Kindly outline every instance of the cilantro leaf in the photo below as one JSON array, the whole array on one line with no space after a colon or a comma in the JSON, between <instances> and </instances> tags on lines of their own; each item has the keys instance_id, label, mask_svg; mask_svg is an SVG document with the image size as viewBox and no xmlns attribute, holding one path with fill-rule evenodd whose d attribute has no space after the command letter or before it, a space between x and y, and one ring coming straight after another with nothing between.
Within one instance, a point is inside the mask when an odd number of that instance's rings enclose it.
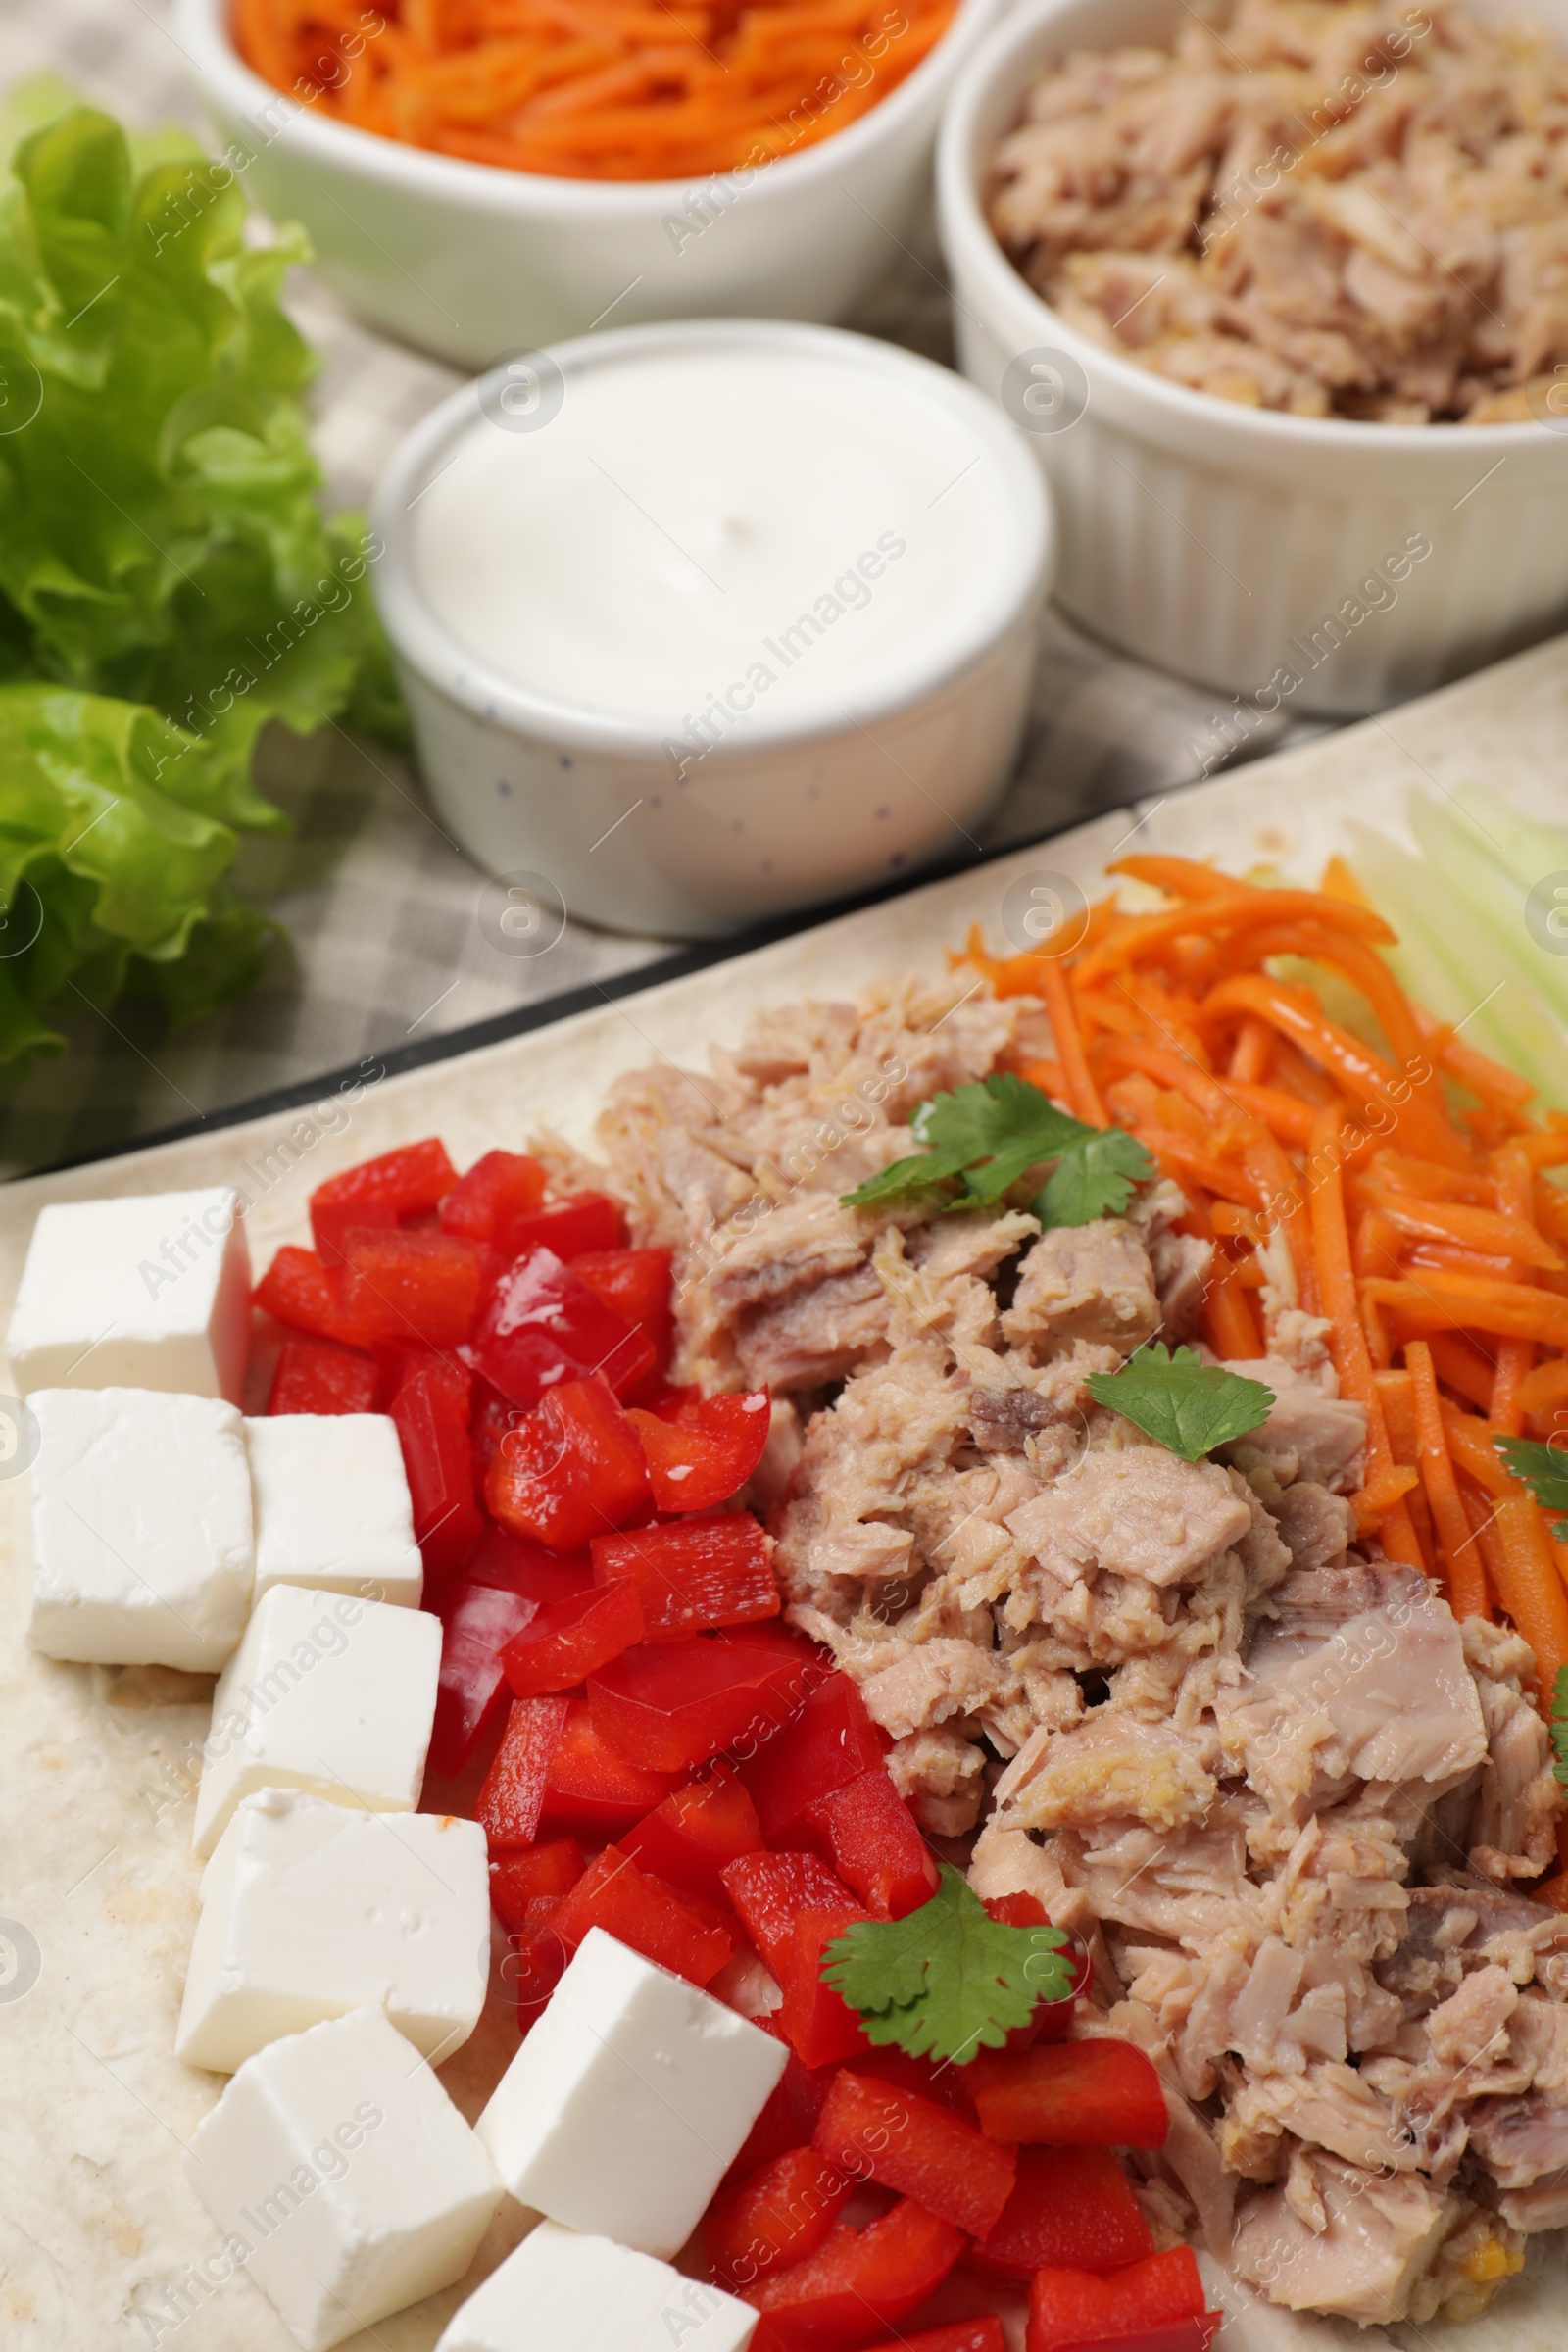
<instances>
[{"instance_id":1,"label":"cilantro leaf","mask_svg":"<svg viewBox=\"0 0 1568 2352\"><path fill-rule=\"evenodd\" d=\"M1065 1152L1033 1205L1044 1226L1076 1226L1124 1211L1135 1188L1154 1175L1154 1164L1143 1143L1121 1129L1085 1129L1083 1139Z\"/></svg>"},{"instance_id":2,"label":"cilantro leaf","mask_svg":"<svg viewBox=\"0 0 1568 2352\"><path fill-rule=\"evenodd\" d=\"M827 1947L821 1978L860 2014L867 2038L876 2045L899 2045L910 2055L966 2062L981 2046L1002 2047L1009 2031L1027 2023L1038 2000L1066 1998L1074 1986L1071 1965L1059 1956L1068 1937L1054 1927L1016 1928L993 1920L958 1871L942 1864L939 1890L928 1903L898 1921L858 1923Z\"/></svg>"},{"instance_id":3,"label":"cilantro leaf","mask_svg":"<svg viewBox=\"0 0 1568 2352\"><path fill-rule=\"evenodd\" d=\"M1012 1073L994 1073L983 1080L935 1096L917 1108L910 1125L927 1152L899 1160L842 1199L845 1206L869 1206L915 1200L941 1191L944 1206L956 1208L995 1203L1028 1170L1049 1159L1057 1165L1033 1206L1044 1224L1074 1225L1125 1208L1134 1186L1154 1173L1152 1160L1142 1145L1120 1129L1099 1130L1060 1111L1040 1089Z\"/></svg>"},{"instance_id":4,"label":"cilantro leaf","mask_svg":"<svg viewBox=\"0 0 1568 2352\"><path fill-rule=\"evenodd\" d=\"M1568 1460L1553 1445L1513 1437L1496 1437L1493 1443L1511 1475L1529 1487L1537 1502L1547 1511L1568 1512ZM1551 1532L1560 1540L1568 1539L1568 1520L1554 1521Z\"/></svg>"},{"instance_id":5,"label":"cilantro leaf","mask_svg":"<svg viewBox=\"0 0 1568 2352\"><path fill-rule=\"evenodd\" d=\"M1221 1445L1245 1435L1264 1422L1275 1401L1275 1393L1264 1384L1202 1362L1195 1348L1182 1347L1172 1355L1162 1341L1139 1350L1117 1374L1091 1374L1085 1383L1095 1399L1130 1420L1181 1458L1194 1462Z\"/></svg>"},{"instance_id":6,"label":"cilantro leaf","mask_svg":"<svg viewBox=\"0 0 1568 2352\"><path fill-rule=\"evenodd\" d=\"M1561 1786L1568 1787L1568 1664L1559 1669L1555 1682L1549 1723L1550 1738L1555 1756L1554 1775Z\"/></svg>"},{"instance_id":7,"label":"cilantro leaf","mask_svg":"<svg viewBox=\"0 0 1568 2352\"><path fill-rule=\"evenodd\" d=\"M843 1206L878 1206L915 1201L933 1192L950 1193L956 1166L942 1165L944 1154L924 1153L902 1157L840 1199Z\"/></svg>"}]
</instances>

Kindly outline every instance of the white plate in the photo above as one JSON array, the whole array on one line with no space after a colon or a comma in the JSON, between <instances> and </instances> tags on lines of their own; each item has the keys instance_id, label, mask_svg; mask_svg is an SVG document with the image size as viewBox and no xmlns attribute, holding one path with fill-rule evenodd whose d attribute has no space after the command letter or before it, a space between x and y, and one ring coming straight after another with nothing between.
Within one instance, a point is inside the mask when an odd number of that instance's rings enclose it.
<instances>
[{"instance_id":1,"label":"white plate","mask_svg":"<svg viewBox=\"0 0 1568 2352\"><path fill-rule=\"evenodd\" d=\"M18 1922L38 1946L39 1974L24 1993L0 1942L0 2340L9 2352L105 2352L156 2342L186 2352L291 2352L291 2339L248 2279L203 2280L196 2267L220 2253L214 2228L182 2179L180 2148L220 2085L175 2061L172 2043L200 1873L189 1846L194 1759L206 1727L206 1706L109 1704L104 1670L52 1664L24 1647L29 1560L24 1478L0 1479L0 1938ZM998 941L1002 894L1023 873L1063 873L1093 895L1108 858L1127 846L1210 858L1239 872L1263 859L1314 881L1350 816L1397 827L1409 790L1482 782L1540 818L1562 819L1568 729L1568 641L1558 641L1402 710L756 952L554 1026L369 1086L334 1135L303 1113L276 1113L71 1172L13 1184L0 1195L0 1308L7 1316L35 1214L45 1201L228 1182L258 1194L249 1232L258 1269L283 1241L307 1239L306 1196L329 1173L403 1141L439 1130L460 1166L546 1122L584 1144L610 1079L651 1056L702 1067L710 1043L734 1043L752 1008L808 995L844 997L890 968L939 972L972 921ZM1568 2278L1568 2237L1537 2241L1526 2279L1503 2290L1489 2316L1458 2328L1361 2330L1256 2307L1215 2278L1230 2313L1221 2352L1410 2352L1450 2343L1466 2352L1560 2352ZM352 2339L355 2352L427 2352L465 2290L453 2289ZM499 2009L441 2074L465 2111L475 2114L507 2042ZM135 2314L166 2310L171 2289L187 2316L160 2333ZM504 2215L479 2257L488 2268L511 2242Z\"/></svg>"}]
</instances>

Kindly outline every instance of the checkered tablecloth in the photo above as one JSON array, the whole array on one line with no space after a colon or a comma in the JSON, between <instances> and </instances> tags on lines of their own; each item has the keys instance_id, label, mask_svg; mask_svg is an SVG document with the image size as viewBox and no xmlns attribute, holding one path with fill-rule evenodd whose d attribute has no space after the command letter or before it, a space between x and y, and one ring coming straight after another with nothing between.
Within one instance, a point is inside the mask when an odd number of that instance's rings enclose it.
<instances>
[{"instance_id":1,"label":"checkered tablecloth","mask_svg":"<svg viewBox=\"0 0 1568 2352\"><path fill-rule=\"evenodd\" d=\"M450 1032L657 960L681 943L613 935L571 922L551 954L523 963L494 949L476 923L482 877L437 826L410 763L329 727L305 744L277 729L261 746L260 783L293 819L292 833L246 843L235 873L237 888L276 915L288 933L256 991L224 1012L173 1039L140 1006L60 1020L74 1050L18 1080L0 1076L0 1174L14 1174L95 1153L361 1058ZM1033 728L1014 782L987 836L987 850L1026 840L1136 796L1190 780L1192 742L1209 719L1213 699L1093 645L1053 612L1044 621ZM0 85L49 71L134 124L202 123L170 0L0 0ZM332 505L362 505L396 440L460 379L444 366L362 330L321 284L299 272L290 307L323 359L316 395L316 436ZM948 305L930 233L917 251L891 248L888 279L853 324L948 361Z\"/></svg>"}]
</instances>

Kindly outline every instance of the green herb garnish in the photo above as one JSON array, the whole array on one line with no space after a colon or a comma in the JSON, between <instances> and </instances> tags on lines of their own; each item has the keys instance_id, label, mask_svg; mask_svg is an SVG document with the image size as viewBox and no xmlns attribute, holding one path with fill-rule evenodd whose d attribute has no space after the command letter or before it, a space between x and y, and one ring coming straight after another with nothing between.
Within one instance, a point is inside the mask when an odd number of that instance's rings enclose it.
<instances>
[{"instance_id":1,"label":"green herb garnish","mask_svg":"<svg viewBox=\"0 0 1568 2352\"><path fill-rule=\"evenodd\" d=\"M106 1008L123 992L158 999L174 1024L208 1013L254 980L276 926L226 886L241 835L286 822L250 781L255 738L274 718L303 735L334 717L396 732L401 718L367 571L374 551L358 519L323 519L303 397L317 363L279 302L289 267L310 257L301 231L283 228L267 244L248 240L239 180L178 132L131 141L109 116L55 91L23 109L38 126L17 146L0 192L0 1066L66 1049L50 1014Z\"/></svg>"},{"instance_id":2,"label":"green herb garnish","mask_svg":"<svg viewBox=\"0 0 1568 2352\"><path fill-rule=\"evenodd\" d=\"M1195 1462L1217 1446L1245 1435L1264 1422L1276 1401L1274 1392L1262 1383L1202 1362L1195 1348L1179 1348L1173 1355L1161 1341L1140 1349L1117 1374L1090 1374L1085 1385L1097 1401L1121 1414L1183 1459Z\"/></svg>"},{"instance_id":3,"label":"green herb garnish","mask_svg":"<svg viewBox=\"0 0 1568 2352\"><path fill-rule=\"evenodd\" d=\"M860 2014L867 2038L876 2045L898 2045L909 2054L964 2063L982 2047L1001 2047L1011 2030L1026 2025L1038 2001L1067 1998L1074 1986L1073 1969L1060 1955L1069 1938L1052 1927L1017 1928L993 1920L958 1870L943 1864L939 1890L927 1903L899 1921L858 1923L827 1946L821 1978Z\"/></svg>"},{"instance_id":4,"label":"green herb garnish","mask_svg":"<svg viewBox=\"0 0 1568 2352\"><path fill-rule=\"evenodd\" d=\"M842 1199L845 1206L883 1206L938 1198L945 1209L993 1204L1030 1169L1050 1159L1057 1164L1031 1205L1046 1226L1078 1226L1125 1209L1135 1188L1155 1172L1146 1148L1123 1129L1087 1126L1057 1108L1040 1089L1012 1073L995 1073L981 1081L936 1096L916 1109L910 1126L926 1152L898 1160Z\"/></svg>"},{"instance_id":5,"label":"green herb garnish","mask_svg":"<svg viewBox=\"0 0 1568 2352\"><path fill-rule=\"evenodd\" d=\"M1527 1486L1537 1501L1544 1510L1568 1514L1568 1460L1552 1444L1502 1435L1494 1439L1494 1446L1511 1475ZM1568 1518L1553 1521L1550 1532L1560 1541L1568 1539Z\"/></svg>"}]
</instances>

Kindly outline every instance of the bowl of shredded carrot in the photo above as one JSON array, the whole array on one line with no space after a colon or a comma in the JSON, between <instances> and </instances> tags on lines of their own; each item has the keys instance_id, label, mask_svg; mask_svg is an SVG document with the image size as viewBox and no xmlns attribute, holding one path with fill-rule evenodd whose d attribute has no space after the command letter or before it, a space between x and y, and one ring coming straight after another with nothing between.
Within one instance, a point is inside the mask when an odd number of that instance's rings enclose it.
<instances>
[{"instance_id":1,"label":"bowl of shredded carrot","mask_svg":"<svg viewBox=\"0 0 1568 2352\"><path fill-rule=\"evenodd\" d=\"M1509 1618L1534 1650L1545 1708L1568 1662L1568 1482L1541 1474L1557 1461L1568 1397L1568 1195L1551 1178L1568 1167L1568 1111L1543 1107L1533 1082L1494 1060L1408 996L1382 954L1396 938L1342 859L1331 860L1320 890L1254 886L1180 857L1128 856L1110 868L1163 896L1147 913L1102 900L1069 954L991 957L976 932L960 959L984 971L998 993L1045 999L1057 1058L1022 1063L1020 1073L1087 1122L1132 1132L1191 1203L1182 1227L1214 1245L1201 1335L1218 1359L1250 1362L1265 1354L1261 1293L1323 1319L1341 1393L1365 1407L1368 1429L1364 1483L1352 1500L1361 1536L1440 1583L1457 1617ZM1313 974L1348 981L1368 1016L1355 1031L1331 1018ZM1568 1909L1568 1874L1536 1893Z\"/></svg>"},{"instance_id":2,"label":"bowl of shredded carrot","mask_svg":"<svg viewBox=\"0 0 1568 2352\"><path fill-rule=\"evenodd\" d=\"M217 172L241 172L268 211L305 223L321 273L369 323L470 368L597 326L682 316L750 315L837 322L889 268L927 187L936 118L957 66L1001 7L998 0L180 0L179 33L224 143Z\"/></svg>"}]
</instances>

